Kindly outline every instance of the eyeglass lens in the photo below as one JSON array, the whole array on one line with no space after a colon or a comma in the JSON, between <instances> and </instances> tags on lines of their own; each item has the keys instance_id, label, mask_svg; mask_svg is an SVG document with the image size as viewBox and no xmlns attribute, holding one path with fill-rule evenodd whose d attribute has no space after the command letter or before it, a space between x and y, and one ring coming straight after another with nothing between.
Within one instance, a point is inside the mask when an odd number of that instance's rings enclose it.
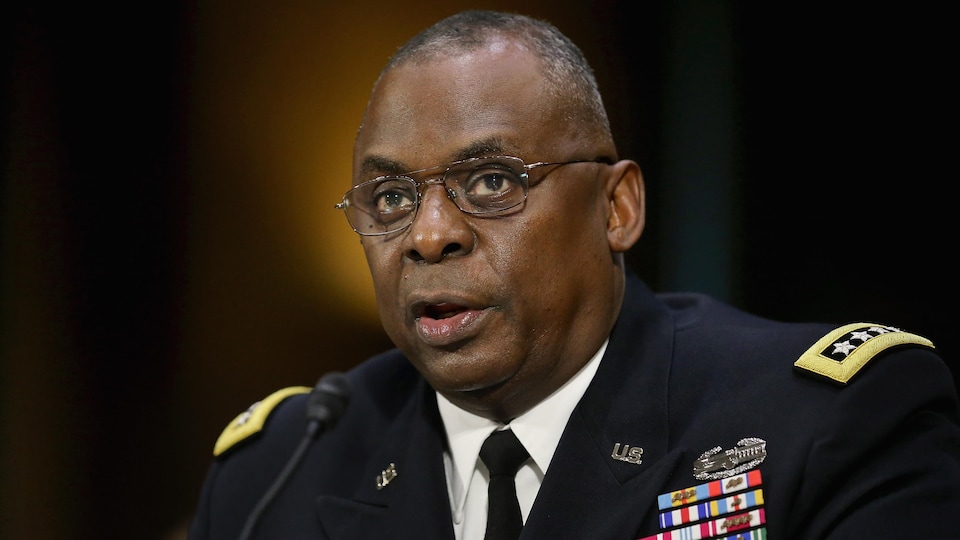
<instances>
[{"instance_id":1,"label":"eyeglass lens","mask_svg":"<svg viewBox=\"0 0 960 540\"><path fill-rule=\"evenodd\" d=\"M524 202L528 188L526 168L522 160L511 157L473 158L452 164L445 172L442 179L449 196L462 212L473 214L498 213L512 208ZM379 235L401 230L412 222L419 204L419 186L437 181L423 180L419 182L407 176L385 176L360 184L348 192L345 198L346 217L354 229L362 235Z\"/></svg>"}]
</instances>

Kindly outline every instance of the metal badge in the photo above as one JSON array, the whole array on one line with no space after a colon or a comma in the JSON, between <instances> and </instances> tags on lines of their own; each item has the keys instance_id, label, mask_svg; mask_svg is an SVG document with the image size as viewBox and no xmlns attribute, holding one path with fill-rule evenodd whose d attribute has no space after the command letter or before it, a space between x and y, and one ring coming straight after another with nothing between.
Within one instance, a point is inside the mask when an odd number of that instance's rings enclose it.
<instances>
[{"instance_id":1,"label":"metal badge","mask_svg":"<svg viewBox=\"0 0 960 540\"><path fill-rule=\"evenodd\" d=\"M740 440L734 448L724 451L718 446L702 454L693 464L694 477L700 480L714 480L734 476L759 465L766 458L765 441L759 438L749 437Z\"/></svg>"},{"instance_id":2,"label":"metal badge","mask_svg":"<svg viewBox=\"0 0 960 540\"><path fill-rule=\"evenodd\" d=\"M627 445L621 445L621 443L615 443L611 456L611 457L618 460L637 465L642 464L642 459L643 449L639 447Z\"/></svg>"},{"instance_id":3,"label":"metal badge","mask_svg":"<svg viewBox=\"0 0 960 540\"><path fill-rule=\"evenodd\" d=\"M386 486L394 479L398 476L395 464L391 462L388 467L384 470L376 478L376 485L378 490L382 489Z\"/></svg>"}]
</instances>

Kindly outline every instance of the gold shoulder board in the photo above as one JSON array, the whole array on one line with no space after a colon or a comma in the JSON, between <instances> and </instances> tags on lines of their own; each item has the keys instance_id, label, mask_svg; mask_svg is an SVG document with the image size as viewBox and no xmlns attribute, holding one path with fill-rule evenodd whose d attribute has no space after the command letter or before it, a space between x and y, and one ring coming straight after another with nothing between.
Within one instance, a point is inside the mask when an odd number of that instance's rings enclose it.
<instances>
[{"instance_id":1,"label":"gold shoulder board","mask_svg":"<svg viewBox=\"0 0 960 540\"><path fill-rule=\"evenodd\" d=\"M821 338L795 362L795 366L833 380L845 385L878 353L895 346L911 344L934 348L933 342L920 336L906 332L894 327L870 323L854 323L837 328Z\"/></svg>"},{"instance_id":2,"label":"gold shoulder board","mask_svg":"<svg viewBox=\"0 0 960 540\"><path fill-rule=\"evenodd\" d=\"M269 415L283 400L294 395L311 392L311 387L299 386L285 388L277 391L260 401L253 404L244 412L231 421L221 434L216 442L213 454L217 457L241 441L260 431Z\"/></svg>"}]
</instances>

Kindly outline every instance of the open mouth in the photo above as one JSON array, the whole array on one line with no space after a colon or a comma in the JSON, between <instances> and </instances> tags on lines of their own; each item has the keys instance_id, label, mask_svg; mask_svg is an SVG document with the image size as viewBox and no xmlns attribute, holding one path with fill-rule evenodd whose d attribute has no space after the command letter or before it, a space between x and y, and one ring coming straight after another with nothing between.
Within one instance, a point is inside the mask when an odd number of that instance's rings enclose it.
<instances>
[{"instance_id":1,"label":"open mouth","mask_svg":"<svg viewBox=\"0 0 960 540\"><path fill-rule=\"evenodd\" d=\"M415 325L420 336L427 344L437 347L449 347L475 337L480 328L480 321L486 319L489 309L448 302L429 303L423 302L415 305L412 311L415 318Z\"/></svg>"},{"instance_id":2,"label":"open mouth","mask_svg":"<svg viewBox=\"0 0 960 540\"><path fill-rule=\"evenodd\" d=\"M460 305L449 303L443 303L439 304L432 304L424 306L421 316L437 320L447 319L467 310L467 308Z\"/></svg>"}]
</instances>

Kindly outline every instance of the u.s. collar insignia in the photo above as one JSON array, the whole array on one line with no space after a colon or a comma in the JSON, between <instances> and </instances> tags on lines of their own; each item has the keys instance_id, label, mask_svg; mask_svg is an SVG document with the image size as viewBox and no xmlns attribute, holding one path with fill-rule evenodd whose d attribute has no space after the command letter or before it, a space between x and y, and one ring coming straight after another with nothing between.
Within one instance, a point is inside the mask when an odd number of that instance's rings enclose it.
<instances>
[{"instance_id":1,"label":"u.s. collar insignia","mask_svg":"<svg viewBox=\"0 0 960 540\"><path fill-rule=\"evenodd\" d=\"M376 482L377 490L380 490L387 486L388 484L398 476L398 472L394 463L390 463L388 467L379 474L376 478Z\"/></svg>"},{"instance_id":2,"label":"u.s. collar insignia","mask_svg":"<svg viewBox=\"0 0 960 540\"><path fill-rule=\"evenodd\" d=\"M642 462L643 449L639 447L623 444L621 448L621 443L617 442L614 446L611 457L618 460L636 465L640 465Z\"/></svg>"},{"instance_id":3,"label":"u.s. collar insignia","mask_svg":"<svg viewBox=\"0 0 960 540\"><path fill-rule=\"evenodd\" d=\"M740 440L735 447L721 452L721 447L717 446L705 452L694 462L693 469L695 478L699 480L715 480L736 475L753 468L760 464L766 458L766 442L759 438L749 437Z\"/></svg>"}]
</instances>

